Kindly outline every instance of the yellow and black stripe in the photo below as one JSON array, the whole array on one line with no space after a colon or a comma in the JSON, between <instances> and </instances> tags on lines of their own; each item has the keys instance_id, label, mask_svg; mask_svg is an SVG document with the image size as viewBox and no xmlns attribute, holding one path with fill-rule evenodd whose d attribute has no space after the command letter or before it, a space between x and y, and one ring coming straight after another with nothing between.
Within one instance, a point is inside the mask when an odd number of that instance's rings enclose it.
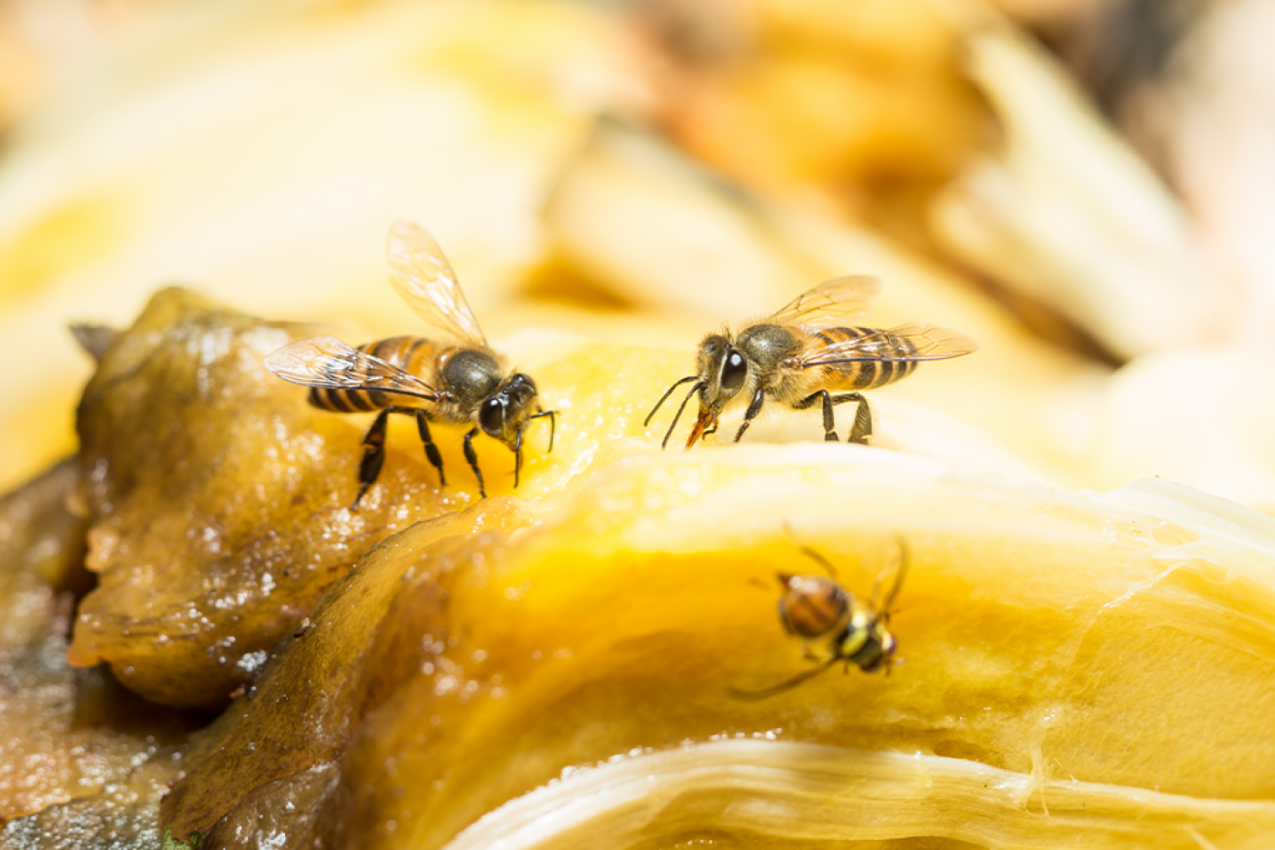
<instances>
[{"instance_id":1,"label":"yellow and black stripe","mask_svg":"<svg viewBox=\"0 0 1275 850\"><path fill-rule=\"evenodd\" d=\"M813 336L826 346L832 346L867 337L879 338L867 343L850 359L822 364L828 369L838 374L837 381L843 388L853 390L872 390L900 380L915 371L918 361L907 358L916 351L915 345L909 340L880 329L857 327L836 327L815 332Z\"/></svg>"},{"instance_id":2,"label":"yellow and black stripe","mask_svg":"<svg viewBox=\"0 0 1275 850\"><path fill-rule=\"evenodd\" d=\"M437 345L426 338L410 336L397 336L361 345L357 348L359 352L373 356L411 375L422 377L433 375L438 350ZM309 404L323 410L341 412L372 411L404 405L404 395L375 388L361 389L347 389L312 387L308 396ZM349 383L352 376L357 382L358 376L349 374L357 368L354 364L334 358L326 369L331 374L340 375L343 383Z\"/></svg>"}]
</instances>

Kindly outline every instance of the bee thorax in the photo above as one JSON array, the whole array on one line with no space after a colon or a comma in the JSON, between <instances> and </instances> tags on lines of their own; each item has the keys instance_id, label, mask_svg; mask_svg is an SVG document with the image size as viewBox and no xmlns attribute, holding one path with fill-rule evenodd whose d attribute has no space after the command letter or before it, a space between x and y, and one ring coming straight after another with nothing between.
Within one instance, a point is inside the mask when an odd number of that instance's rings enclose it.
<instances>
[{"instance_id":1,"label":"bee thorax","mask_svg":"<svg viewBox=\"0 0 1275 850\"><path fill-rule=\"evenodd\" d=\"M791 358L799 349L800 341L796 333L791 329L772 324L759 324L748 328L740 333L736 345L759 370L765 373L773 371L785 360Z\"/></svg>"},{"instance_id":2,"label":"bee thorax","mask_svg":"<svg viewBox=\"0 0 1275 850\"><path fill-rule=\"evenodd\" d=\"M443 382L456 398L458 405L463 408L475 407L484 399L495 393L501 382L503 370L493 355L483 350L470 348L458 350L443 357L440 367L440 376Z\"/></svg>"}]
</instances>

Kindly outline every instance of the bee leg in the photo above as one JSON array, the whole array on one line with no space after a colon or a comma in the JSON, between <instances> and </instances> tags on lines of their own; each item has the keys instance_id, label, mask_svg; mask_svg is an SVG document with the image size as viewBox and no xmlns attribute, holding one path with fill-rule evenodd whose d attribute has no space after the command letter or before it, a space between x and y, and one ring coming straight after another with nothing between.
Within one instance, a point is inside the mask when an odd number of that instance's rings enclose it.
<instances>
[{"instance_id":1,"label":"bee leg","mask_svg":"<svg viewBox=\"0 0 1275 850\"><path fill-rule=\"evenodd\" d=\"M823 568L831 578L836 579L837 573L833 564L819 552L808 546L798 544L799 550L808 556Z\"/></svg>"},{"instance_id":2,"label":"bee leg","mask_svg":"<svg viewBox=\"0 0 1275 850\"><path fill-rule=\"evenodd\" d=\"M351 507L351 511L357 511L359 503L369 488L376 480L383 466L385 454L384 448L388 419L391 409L387 408L379 413L364 438L363 443L365 450L360 464L358 477L361 484L360 489Z\"/></svg>"},{"instance_id":3,"label":"bee leg","mask_svg":"<svg viewBox=\"0 0 1275 850\"><path fill-rule=\"evenodd\" d=\"M866 445L873 434L871 411L867 399L858 393L850 393L843 396L837 397L836 401L859 401L853 425L848 436L848 442Z\"/></svg>"},{"instance_id":4,"label":"bee leg","mask_svg":"<svg viewBox=\"0 0 1275 850\"><path fill-rule=\"evenodd\" d=\"M824 390L813 394L793 405L794 409L804 410L809 408L822 399L823 423L825 434L825 441L839 441L835 431L835 420L832 408L834 404L833 398L828 391Z\"/></svg>"},{"instance_id":5,"label":"bee leg","mask_svg":"<svg viewBox=\"0 0 1275 850\"><path fill-rule=\"evenodd\" d=\"M427 460L435 467L439 475L440 487L446 486L441 455L432 439L428 424L427 413L423 410L415 410L415 417Z\"/></svg>"},{"instance_id":6,"label":"bee leg","mask_svg":"<svg viewBox=\"0 0 1275 850\"><path fill-rule=\"evenodd\" d=\"M523 431L519 431L517 435L513 449L515 456L515 481L514 483L515 489L519 486L520 476L520 471L522 463L522 453Z\"/></svg>"},{"instance_id":7,"label":"bee leg","mask_svg":"<svg viewBox=\"0 0 1275 850\"><path fill-rule=\"evenodd\" d=\"M802 683L823 673L838 661L839 657L835 654L817 666L809 669L775 685L757 690L747 691L731 687L729 691L733 697L743 700L754 701L768 698L791 689Z\"/></svg>"},{"instance_id":8,"label":"bee leg","mask_svg":"<svg viewBox=\"0 0 1275 850\"><path fill-rule=\"evenodd\" d=\"M475 427L465 435L463 442L463 451L466 459L474 472L478 482L480 497L486 498L483 478L477 460L477 456L472 444L473 439L478 433L479 428Z\"/></svg>"},{"instance_id":9,"label":"bee leg","mask_svg":"<svg viewBox=\"0 0 1275 850\"><path fill-rule=\"evenodd\" d=\"M733 441L738 443L751 424L752 420L758 416L764 403L764 390L759 387L753 397L745 413L744 419Z\"/></svg>"},{"instance_id":10,"label":"bee leg","mask_svg":"<svg viewBox=\"0 0 1275 850\"><path fill-rule=\"evenodd\" d=\"M823 420L826 441L839 441L835 431L835 422L833 407L838 404L853 401L860 403L848 438L848 442L866 444L872 433L871 416L866 399L859 393L855 392L834 396L825 390L813 394L794 405L794 409L807 409L822 400Z\"/></svg>"}]
</instances>

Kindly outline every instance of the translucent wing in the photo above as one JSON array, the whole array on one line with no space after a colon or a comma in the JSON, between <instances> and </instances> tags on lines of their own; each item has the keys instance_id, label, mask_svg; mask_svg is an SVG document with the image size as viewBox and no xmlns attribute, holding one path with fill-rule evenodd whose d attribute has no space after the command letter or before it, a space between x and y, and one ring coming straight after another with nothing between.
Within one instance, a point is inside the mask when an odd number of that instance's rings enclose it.
<instances>
[{"instance_id":1,"label":"translucent wing","mask_svg":"<svg viewBox=\"0 0 1275 850\"><path fill-rule=\"evenodd\" d=\"M933 325L912 323L815 348L798 358L798 368L809 368L813 366L860 360L879 360L884 359L908 361L935 360L947 359L972 353L980 347L975 341L955 331Z\"/></svg>"},{"instance_id":2,"label":"translucent wing","mask_svg":"<svg viewBox=\"0 0 1275 850\"><path fill-rule=\"evenodd\" d=\"M332 337L325 336L296 341L268 355L264 361L267 368L281 379L308 387L347 390L375 390L412 396L431 401L437 401L441 393L420 379L385 361L360 351Z\"/></svg>"},{"instance_id":3,"label":"translucent wing","mask_svg":"<svg viewBox=\"0 0 1275 850\"><path fill-rule=\"evenodd\" d=\"M849 321L867 315L871 310L870 300L877 295L881 287L879 279L869 276L848 276L829 280L802 294L766 320L776 324L791 324L816 330L830 327L843 326Z\"/></svg>"},{"instance_id":4,"label":"translucent wing","mask_svg":"<svg viewBox=\"0 0 1275 850\"><path fill-rule=\"evenodd\" d=\"M405 302L438 333L437 339L450 339L466 346L486 346L486 340L460 288L453 270L434 238L419 224L399 219L390 228L387 243L387 255L391 281Z\"/></svg>"}]
</instances>

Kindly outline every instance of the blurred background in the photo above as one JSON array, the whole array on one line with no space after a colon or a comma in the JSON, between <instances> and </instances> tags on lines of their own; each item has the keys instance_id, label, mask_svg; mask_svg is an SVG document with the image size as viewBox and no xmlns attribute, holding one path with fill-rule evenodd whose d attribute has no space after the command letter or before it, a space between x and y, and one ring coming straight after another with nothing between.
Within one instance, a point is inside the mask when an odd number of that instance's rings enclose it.
<instances>
[{"instance_id":1,"label":"blurred background","mask_svg":"<svg viewBox=\"0 0 1275 850\"><path fill-rule=\"evenodd\" d=\"M873 273L885 283L872 323L934 322L974 336L983 349L873 395L881 446L919 452L972 472L990 471L1070 489L1113 489L1145 476L1165 476L1275 513L1275 356L1275 246L1265 233L1275 216L1275 65L1265 40L1275 29L1275 3L1178 0L474 0L0 0L0 361L0 488L15 486L74 449L73 409L92 364L66 330L75 321L127 326L157 288L184 284L230 307L271 318L331 321L350 342L414 330L416 321L386 284L383 238L392 219L408 216L431 228L450 258L489 337L524 362L601 340L685 351L688 373L699 336L725 323L760 317L829 276ZM782 414L757 439L812 439L814 420Z\"/></svg>"}]
</instances>

